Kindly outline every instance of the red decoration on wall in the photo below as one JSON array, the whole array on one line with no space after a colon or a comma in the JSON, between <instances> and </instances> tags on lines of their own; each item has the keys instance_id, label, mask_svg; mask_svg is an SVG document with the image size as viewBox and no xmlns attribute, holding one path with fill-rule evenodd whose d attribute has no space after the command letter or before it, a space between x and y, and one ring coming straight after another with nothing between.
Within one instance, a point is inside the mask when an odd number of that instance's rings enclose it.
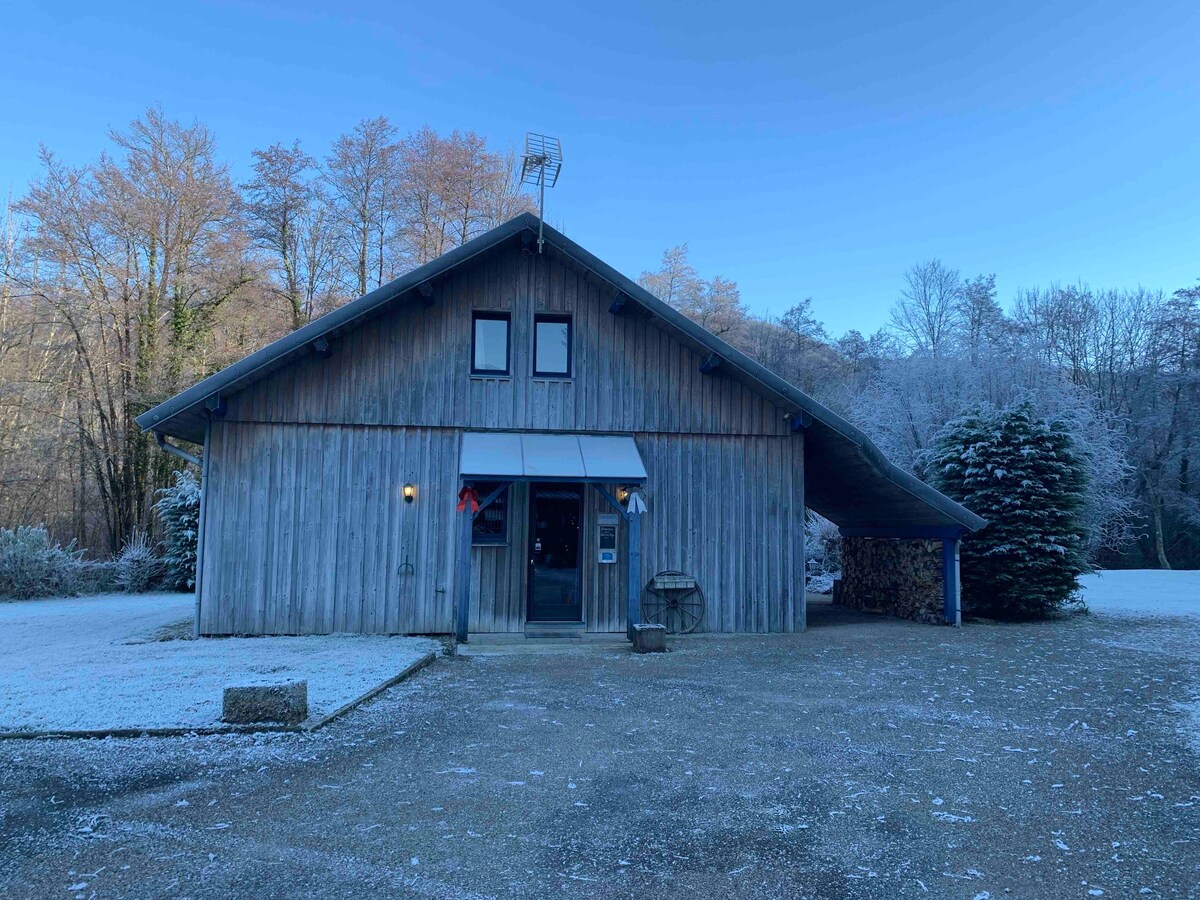
<instances>
[{"instance_id":1,"label":"red decoration on wall","mask_svg":"<svg viewBox=\"0 0 1200 900\"><path fill-rule=\"evenodd\" d=\"M468 502L470 505L470 510L472 514L476 513L480 510L478 493L474 487L470 486L464 486L459 493L459 500L456 511L461 512L467 509Z\"/></svg>"}]
</instances>

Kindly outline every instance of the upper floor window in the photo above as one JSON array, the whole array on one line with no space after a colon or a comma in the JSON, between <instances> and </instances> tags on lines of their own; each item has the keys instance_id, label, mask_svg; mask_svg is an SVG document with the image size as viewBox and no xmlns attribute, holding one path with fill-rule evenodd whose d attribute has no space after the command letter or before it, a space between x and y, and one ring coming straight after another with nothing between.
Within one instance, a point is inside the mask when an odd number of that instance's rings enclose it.
<instances>
[{"instance_id":1,"label":"upper floor window","mask_svg":"<svg viewBox=\"0 0 1200 900\"><path fill-rule=\"evenodd\" d=\"M534 376L547 376L570 377L572 361L572 321L570 316L551 314L537 314L534 320Z\"/></svg>"},{"instance_id":2,"label":"upper floor window","mask_svg":"<svg viewBox=\"0 0 1200 900\"><path fill-rule=\"evenodd\" d=\"M504 312L476 311L473 316L472 374L509 375L510 333L510 315Z\"/></svg>"}]
</instances>

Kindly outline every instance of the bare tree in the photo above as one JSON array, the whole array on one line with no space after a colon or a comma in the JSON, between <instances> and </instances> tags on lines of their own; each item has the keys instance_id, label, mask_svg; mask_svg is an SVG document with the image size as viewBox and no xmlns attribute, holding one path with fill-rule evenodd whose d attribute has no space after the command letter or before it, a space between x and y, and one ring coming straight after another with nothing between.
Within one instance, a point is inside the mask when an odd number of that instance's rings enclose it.
<instances>
[{"instance_id":1,"label":"bare tree","mask_svg":"<svg viewBox=\"0 0 1200 900\"><path fill-rule=\"evenodd\" d=\"M665 250L662 256L660 268L655 272L644 271L638 279L640 285L664 302L680 308L703 289L703 283L696 270L689 261L689 245L685 243Z\"/></svg>"},{"instance_id":2,"label":"bare tree","mask_svg":"<svg viewBox=\"0 0 1200 900\"><path fill-rule=\"evenodd\" d=\"M701 278L688 259L689 248L686 243L664 251L660 268L657 272L643 271L638 282L650 292L711 332L737 344L739 339L737 332L745 325L748 313L742 301L737 283L718 275L709 281Z\"/></svg>"},{"instance_id":3,"label":"bare tree","mask_svg":"<svg viewBox=\"0 0 1200 900\"><path fill-rule=\"evenodd\" d=\"M264 150L253 150L255 177L242 187L251 234L257 246L268 255L274 275L272 291L283 299L290 314L292 328L298 328L310 321L331 292L334 254L327 199L321 193L316 160L303 152L297 140L289 148L277 143Z\"/></svg>"},{"instance_id":4,"label":"bare tree","mask_svg":"<svg viewBox=\"0 0 1200 900\"><path fill-rule=\"evenodd\" d=\"M493 167L489 174L483 199L485 206L483 224L485 228L495 227L524 212L536 212L537 206L531 194L521 189L521 159L514 148L510 147L502 153L496 155L493 159Z\"/></svg>"},{"instance_id":5,"label":"bare tree","mask_svg":"<svg viewBox=\"0 0 1200 900\"><path fill-rule=\"evenodd\" d=\"M62 323L46 313L27 289L22 276L27 263L27 233L19 225L10 199L3 205L3 239L0 245L0 522L35 522L47 524L69 535L86 527L85 505L74 484L77 476L75 432L68 415L70 400L68 389L71 363Z\"/></svg>"},{"instance_id":6,"label":"bare tree","mask_svg":"<svg viewBox=\"0 0 1200 900\"><path fill-rule=\"evenodd\" d=\"M936 357L946 352L957 322L962 285L959 273L945 266L937 259L915 265L904 274L905 286L891 314L891 325L914 351Z\"/></svg>"},{"instance_id":7,"label":"bare tree","mask_svg":"<svg viewBox=\"0 0 1200 900\"><path fill-rule=\"evenodd\" d=\"M501 165L499 158L486 150L486 140L475 132L460 133L456 130L444 144L445 180L447 189L446 206L449 230L455 245L460 245L488 228L490 221L489 200L494 182L494 174Z\"/></svg>"},{"instance_id":8,"label":"bare tree","mask_svg":"<svg viewBox=\"0 0 1200 900\"><path fill-rule=\"evenodd\" d=\"M396 190L400 150L396 142L397 130L385 116L360 121L351 132L338 137L326 162L325 176L330 189L342 246L343 258L353 274L352 288L359 296L391 279L395 269L395 261L390 258L389 250L397 222Z\"/></svg>"},{"instance_id":9,"label":"bare tree","mask_svg":"<svg viewBox=\"0 0 1200 900\"><path fill-rule=\"evenodd\" d=\"M69 341L72 365L68 379L75 401L61 406L60 417L72 419L79 436L86 476L96 489L109 547L116 550L133 531L148 527L154 489L166 483L170 463L160 454L151 454L151 443L132 420L148 405L176 391L200 369L216 311L253 280L245 261L246 241L237 213L238 199L225 167L216 161L212 135L201 125L182 126L154 107L124 131L110 135L122 156L103 155L96 163L78 169L67 166L43 149L43 173L17 208L32 222L30 249L38 263L20 278L23 288L38 300Z\"/></svg>"},{"instance_id":10,"label":"bare tree","mask_svg":"<svg viewBox=\"0 0 1200 900\"><path fill-rule=\"evenodd\" d=\"M838 392L847 379L846 362L836 347L830 342L823 326L813 315L811 298L806 298L791 306L780 319L747 315L732 336L737 347L765 366L819 399L824 400Z\"/></svg>"},{"instance_id":11,"label":"bare tree","mask_svg":"<svg viewBox=\"0 0 1200 900\"><path fill-rule=\"evenodd\" d=\"M450 245L450 173L446 158L446 146L444 140L432 129L425 127L408 135L402 143L401 153L400 195L403 205L405 244L412 265L421 265L441 255Z\"/></svg>"},{"instance_id":12,"label":"bare tree","mask_svg":"<svg viewBox=\"0 0 1200 900\"><path fill-rule=\"evenodd\" d=\"M299 236L298 249L302 276L301 287L304 299L306 321L329 311L349 299L339 290L337 241L332 205L323 181L317 180L310 184L311 198L299 221Z\"/></svg>"}]
</instances>

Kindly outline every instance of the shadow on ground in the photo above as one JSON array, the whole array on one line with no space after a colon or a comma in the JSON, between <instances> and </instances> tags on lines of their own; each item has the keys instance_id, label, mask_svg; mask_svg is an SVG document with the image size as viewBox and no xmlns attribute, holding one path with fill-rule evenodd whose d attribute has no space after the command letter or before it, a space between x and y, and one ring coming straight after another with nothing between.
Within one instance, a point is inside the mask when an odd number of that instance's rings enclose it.
<instances>
[{"instance_id":1,"label":"shadow on ground","mask_svg":"<svg viewBox=\"0 0 1200 900\"><path fill-rule=\"evenodd\" d=\"M885 628L889 623L899 626L904 624L903 620L861 612L839 605L835 605L826 597L809 595L806 606L806 621L809 629L848 625L870 625L876 628Z\"/></svg>"}]
</instances>

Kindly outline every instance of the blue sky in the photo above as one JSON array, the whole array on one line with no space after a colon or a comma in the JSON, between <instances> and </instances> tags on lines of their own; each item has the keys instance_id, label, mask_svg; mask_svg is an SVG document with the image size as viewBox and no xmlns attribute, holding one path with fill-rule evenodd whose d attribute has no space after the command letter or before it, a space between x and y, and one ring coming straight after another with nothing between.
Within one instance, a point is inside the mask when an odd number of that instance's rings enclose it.
<instances>
[{"instance_id":1,"label":"blue sky","mask_svg":"<svg viewBox=\"0 0 1200 900\"><path fill-rule=\"evenodd\" d=\"M316 155L360 118L386 113L403 131L426 124L440 130L474 129L498 144L519 143L527 128L560 136L566 160L562 178L548 199L548 219L631 277L655 265L665 246L688 241L700 273L735 278L753 310L778 314L805 295L834 333L882 326L908 265L935 256L967 273L994 272L1005 302L1019 287L1082 280L1097 286L1182 288L1200 278L1200 12L1196 2L814 3L411 4L372 2L49 3L9 0L0 19L0 187L19 193L36 171L39 141L75 163L89 160L104 146L104 135L159 101L174 118L207 122L240 178L253 148L297 138Z\"/></svg>"}]
</instances>

